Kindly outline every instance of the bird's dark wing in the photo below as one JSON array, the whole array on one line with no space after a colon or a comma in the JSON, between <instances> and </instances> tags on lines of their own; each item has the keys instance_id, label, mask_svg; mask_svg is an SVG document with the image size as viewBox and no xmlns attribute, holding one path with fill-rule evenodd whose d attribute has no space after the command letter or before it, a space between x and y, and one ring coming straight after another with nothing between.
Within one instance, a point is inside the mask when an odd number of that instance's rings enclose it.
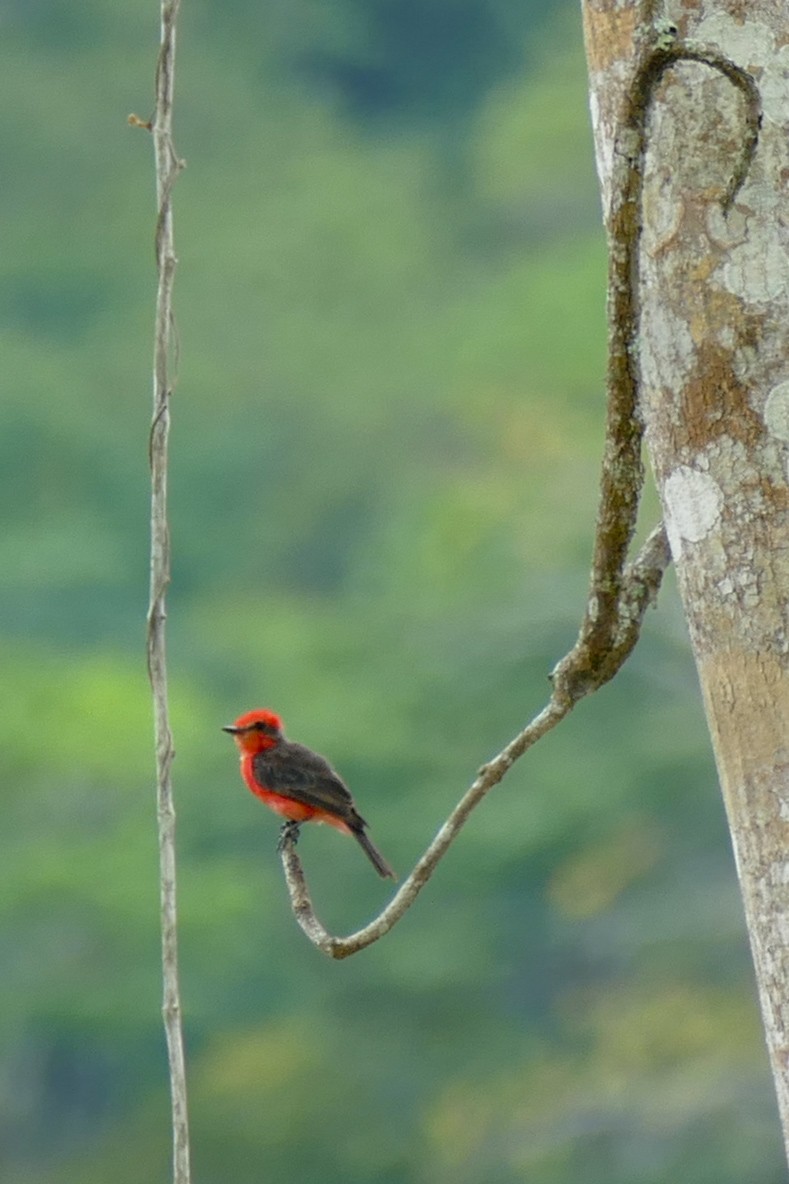
<instances>
[{"instance_id":1,"label":"bird's dark wing","mask_svg":"<svg viewBox=\"0 0 789 1184\"><path fill-rule=\"evenodd\" d=\"M270 749L256 754L253 763L254 776L261 785L273 792L336 815L344 820L353 830L365 826L365 822L355 809L352 797L346 785L325 759L304 746L290 741L284 741Z\"/></svg>"}]
</instances>

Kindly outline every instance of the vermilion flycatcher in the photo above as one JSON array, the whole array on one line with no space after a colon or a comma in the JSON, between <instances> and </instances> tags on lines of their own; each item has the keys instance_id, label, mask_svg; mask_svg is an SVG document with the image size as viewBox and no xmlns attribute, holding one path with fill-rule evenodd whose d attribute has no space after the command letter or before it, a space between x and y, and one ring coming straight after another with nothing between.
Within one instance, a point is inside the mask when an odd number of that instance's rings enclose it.
<instances>
[{"instance_id":1,"label":"vermilion flycatcher","mask_svg":"<svg viewBox=\"0 0 789 1184\"><path fill-rule=\"evenodd\" d=\"M241 773L249 789L276 813L285 818L292 832L305 820L326 823L356 839L381 877L398 878L366 833L367 824L356 809L350 791L336 772L325 759L308 748L285 738L280 717L268 709L249 711L223 730L233 735L241 756Z\"/></svg>"}]
</instances>

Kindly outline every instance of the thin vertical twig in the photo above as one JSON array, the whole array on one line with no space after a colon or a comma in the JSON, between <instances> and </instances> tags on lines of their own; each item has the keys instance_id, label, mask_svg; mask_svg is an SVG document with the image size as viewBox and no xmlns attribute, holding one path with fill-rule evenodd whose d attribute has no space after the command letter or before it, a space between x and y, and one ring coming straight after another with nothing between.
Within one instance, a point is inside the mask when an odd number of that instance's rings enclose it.
<instances>
[{"instance_id":1,"label":"thin vertical twig","mask_svg":"<svg viewBox=\"0 0 789 1184\"><path fill-rule=\"evenodd\" d=\"M172 119L177 18L180 0L161 0L161 42L156 73L156 103L154 116L150 124L130 116L130 123L148 128L152 132L155 157L157 201L155 245L158 274L153 359L153 414L149 444L151 498L150 600L147 621L147 660L152 691L157 782L157 816L160 860L160 887L164 1025L168 1051L172 1112L174 1184L190 1184L187 1096L178 968L176 886L175 819L171 774L174 749L169 717L165 636L166 593L170 577L170 546L167 507L167 482L170 404L173 387L174 332L172 302L176 264L171 201L172 187L183 165L175 153L172 137Z\"/></svg>"}]
</instances>

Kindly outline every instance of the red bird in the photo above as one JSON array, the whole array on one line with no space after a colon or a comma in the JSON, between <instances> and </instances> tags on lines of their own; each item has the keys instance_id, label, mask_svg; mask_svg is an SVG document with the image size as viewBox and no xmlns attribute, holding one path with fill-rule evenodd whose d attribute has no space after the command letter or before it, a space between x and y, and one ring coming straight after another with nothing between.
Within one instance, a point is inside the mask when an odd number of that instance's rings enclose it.
<instances>
[{"instance_id":1,"label":"red bird","mask_svg":"<svg viewBox=\"0 0 789 1184\"><path fill-rule=\"evenodd\" d=\"M355 838L381 877L397 879L393 870L366 834L367 823L356 810L350 791L336 772L324 758L302 745L287 740L283 733L281 718L268 709L258 709L240 716L233 725L224 727L224 731L232 735L241 754L241 773L249 789L275 812L287 820L282 830L297 834L299 825L307 821L326 823Z\"/></svg>"}]
</instances>

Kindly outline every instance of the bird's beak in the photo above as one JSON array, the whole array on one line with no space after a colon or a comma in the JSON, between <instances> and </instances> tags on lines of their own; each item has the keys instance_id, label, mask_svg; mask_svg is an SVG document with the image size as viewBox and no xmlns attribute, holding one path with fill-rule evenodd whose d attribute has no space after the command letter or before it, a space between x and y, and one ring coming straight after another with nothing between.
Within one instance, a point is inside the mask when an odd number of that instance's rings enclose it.
<instances>
[{"instance_id":1,"label":"bird's beak","mask_svg":"<svg viewBox=\"0 0 789 1184\"><path fill-rule=\"evenodd\" d=\"M232 735L239 734L240 729L233 725L229 725L227 726L223 726L221 730Z\"/></svg>"}]
</instances>

